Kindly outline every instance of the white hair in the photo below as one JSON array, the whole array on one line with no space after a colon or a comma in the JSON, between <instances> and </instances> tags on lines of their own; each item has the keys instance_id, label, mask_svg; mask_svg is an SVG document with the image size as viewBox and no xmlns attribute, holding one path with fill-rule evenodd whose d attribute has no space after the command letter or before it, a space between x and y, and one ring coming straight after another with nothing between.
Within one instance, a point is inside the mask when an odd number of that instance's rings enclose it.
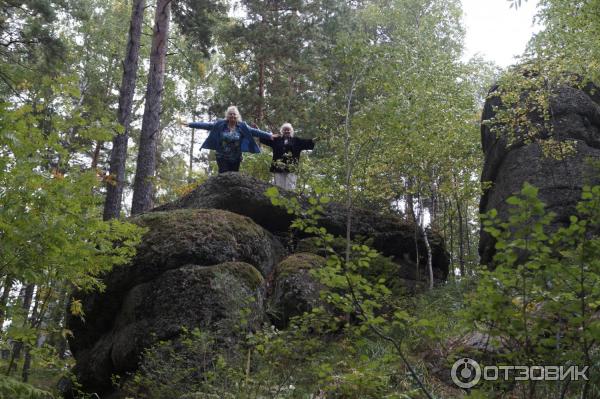
<instances>
[{"instance_id":1,"label":"white hair","mask_svg":"<svg viewBox=\"0 0 600 399\"><path fill-rule=\"evenodd\" d=\"M227 118L227 114L231 111L235 111L235 112L237 116L237 121L240 122L242 121L242 118L240 113L237 107L232 105L228 107L225 114L225 118Z\"/></svg>"},{"instance_id":2,"label":"white hair","mask_svg":"<svg viewBox=\"0 0 600 399\"><path fill-rule=\"evenodd\" d=\"M280 128L279 132L283 134L283 129L286 128L290 128L290 135L293 136L294 136L294 129L291 123L284 123Z\"/></svg>"}]
</instances>

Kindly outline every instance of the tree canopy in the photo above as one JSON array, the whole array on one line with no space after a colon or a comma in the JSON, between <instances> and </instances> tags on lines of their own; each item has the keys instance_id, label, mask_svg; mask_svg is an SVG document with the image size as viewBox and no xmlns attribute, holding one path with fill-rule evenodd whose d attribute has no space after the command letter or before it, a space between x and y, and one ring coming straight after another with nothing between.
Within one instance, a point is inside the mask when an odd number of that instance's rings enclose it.
<instances>
[{"instance_id":1,"label":"tree canopy","mask_svg":"<svg viewBox=\"0 0 600 399\"><path fill-rule=\"evenodd\" d=\"M443 238L451 261L450 287L401 304L387 296L381 286L354 274L338 274L351 259L334 258L322 275L334 282L330 288L344 290L355 277L361 290L399 309L411 305L425 313L422 318L401 309L390 320L389 333L405 333L413 344L449 343L431 331L442 325L447 334L465 331L425 308L441 298L457 308L469 308L462 322L500 325L488 332L497 339L513 333L532 355L549 362L553 351L544 350L549 338L529 340L520 335L529 324L540 334L562 334L535 314L503 324L530 293L515 284L513 243L523 232L536 244L537 257L549 263L548 274L562 280L542 293L543 279L528 273L543 266L533 261L524 265L522 280L536 286L535 301L551 294L571 312L579 311L564 286L575 283L570 272L595 282L596 270L571 269L567 260L585 260L596 255L595 240L587 247L578 244L593 233L594 223L573 224L548 242L543 231L548 222L533 188L526 188L512 200L517 208L511 225L491 216L486 225L500 241L503 265L497 274L480 270L478 257L480 178L483 159L480 133L482 104L497 79L508 110L497 115L518 124L537 105L548 120L551 88L564 81L581 86L600 81L600 0L539 0L537 18L543 29L532 37L519 65L503 70L481 58L463 59L465 29L460 0L298 0L264 1L186 0L133 2L121 0L0 0L0 288L0 349L10 354L0 360L0 371L12 379L0 383L0 391L21 389L34 396L45 393L14 381L18 370L24 383L32 376L36 387L48 390L72 363L66 345L65 309L85 319L81 304L70 296L73 290L104 289L101 277L115 266L129 263L144 230L128 222L136 194L144 197L134 214L176 199L216 173L214 154L199 149L207 133L180 127L181 120L213 121L222 117L228 106L237 105L245 121L268 131L277 131L284 122L292 123L298 137L315 139L316 147L299 165L298 193L313 198L323 198L400 216L415 227L415 235L427 241L433 230ZM375 376L390 370L387 356L370 363L361 355L348 360L341 397L352 397L352 382L375 398L393 391ZM300 323L294 332L261 332L246 342L266 359L271 356L283 364L293 345L319 345L300 336L313 327ZM568 343L579 346L560 355L564 361L591 359L597 324L554 306L568 325ZM269 181L270 152L265 146L262 154L245 154L241 172ZM347 323L353 343L336 343L355 354L373 349L362 341L367 335ZM580 206L591 219L597 212L597 188L588 188ZM328 362L313 357L304 364L311 379L327 372ZM583 304L583 312L597 312L596 290L591 284L577 292L592 302ZM542 218L522 232L518 228L531 210ZM103 205L118 181L119 191L103 221ZM352 379L353 366L371 381L364 386ZM368 266L371 250L359 246L355 251ZM232 368L218 369L222 378L241 377ZM377 305L369 309L369 322L380 323ZM209 337L195 332L186 345ZM134 38L127 33L136 20L139 28ZM508 0L505 6L520 7L522 0ZM525 99L520 95L525 86L534 94ZM52 375L45 380L44 367L49 366ZM265 379L273 369L259 369ZM490 302L469 295L491 296Z\"/></svg>"}]
</instances>

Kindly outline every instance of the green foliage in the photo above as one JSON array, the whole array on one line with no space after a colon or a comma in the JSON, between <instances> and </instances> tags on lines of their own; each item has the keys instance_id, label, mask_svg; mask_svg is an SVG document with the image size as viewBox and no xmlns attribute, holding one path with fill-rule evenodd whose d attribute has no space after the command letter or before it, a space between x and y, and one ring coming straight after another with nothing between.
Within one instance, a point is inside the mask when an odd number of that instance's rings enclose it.
<instances>
[{"instance_id":1,"label":"green foliage","mask_svg":"<svg viewBox=\"0 0 600 399\"><path fill-rule=\"evenodd\" d=\"M131 224L120 221L103 222L98 215L98 206L102 201L94 193L100 183L94 171L81 171L79 167L70 165L70 156L60 144L60 131L43 132L39 127L42 121L26 106L11 110L4 104L0 109L4 123L0 128L0 146L2 153L0 164L0 184L3 188L0 194L0 240L4 249L0 257L0 270L4 276L8 274L21 281L40 284L50 280L67 280L81 287L99 286L99 281L95 277L116 265L125 263L135 252L135 245L140 241L142 230ZM57 118L56 125L66 121Z\"/></svg>"},{"instance_id":2,"label":"green foliage","mask_svg":"<svg viewBox=\"0 0 600 399\"><path fill-rule=\"evenodd\" d=\"M387 286L384 274L369 272L374 259L381 259L381 255L375 250L364 244L353 242L350 237L346 237L344 250L342 254L335 251L335 238L324 228L319 226L320 215L323 211L323 204L330 202L327 196L309 198L309 207L302 207L295 198L288 199L279 195L277 189L273 187L267 190L266 194L274 205L284 206L288 212L297 216L290 228L315 236L315 241L327 254L326 262L323 267L310 269L310 273L326 288L321 291L321 297L329 306L335 332L340 330L352 340L380 340L391 344L398 357L390 356L383 363L401 361L408 370L415 384L411 389L420 390L430 399L431 395L416 372L407 359L402 348L402 338L396 340L391 334L404 335L415 319L392 301L392 292ZM332 390L334 397L351 392L355 395L369 397L379 397L389 386L387 379L367 378L375 364L367 363L361 378L357 378L355 368L352 375L342 377L342 383ZM370 376L380 376L377 371ZM367 384L357 384L358 379ZM352 208L347 211L351 216Z\"/></svg>"},{"instance_id":3,"label":"green foliage","mask_svg":"<svg viewBox=\"0 0 600 399\"><path fill-rule=\"evenodd\" d=\"M140 398L170 398L174 397L211 398L262 397L266 395L274 395L279 398L303 398L315 389L315 384L319 379L319 362L326 346L316 337L308 337L308 328L299 325L284 332L267 326L247 336L245 340L229 346L224 346L215 333L196 330L184 332L177 340L161 343L146 351L140 370L136 374L125 386L126 392Z\"/></svg>"},{"instance_id":4,"label":"green foliage","mask_svg":"<svg viewBox=\"0 0 600 399\"><path fill-rule=\"evenodd\" d=\"M187 47L194 52L201 52L204 56L208 56L209 49L212 43L212 36L217 24L218 18L223 18L226 10L225 3L220 1L208 0L185 0L173 4L173 15L174 21L178 24L182 35L187 37Z\"/></svg>"},{"instance_id":5,"label":"green foliage","mask_svg":"<svg viewBox=\"0 0 600 399\"><path fill-rule=\"evenodd\" d=\"M188 138L171 126L176 115L219 115L230 102L240 106L245 117L271 129L288 120L303 137L320 137L319 145L299 170L299 188L313 198L306 209L293 200L286 204L291 213L301 216L293 226L313 236L329 258L327 266L313 273L327 285L327 306L296 320L288 332L265 327L243 339L238 347L223 349L212 332L192 333L185 345L198 360L210 350L218 355L205 366L206 376L196 393L180 389L191 397L309 396L327 393L329 397L415 397L414 381L404 376L405 366L387 354L393 348L373 335L373 326L418 352L449 353L448 335L463 332L455 316L464 301L451 296L470 288L471 280L463 275L460 283L411 299L396 296L393 262L374 253L365 241L343 246L318 225L319 214L329 198L346 199L347 192L353 204L396 213L399 202L430 211L431 226L443 235L454 260L462 264L476 258L480 156L478 123L480 102L496 71L479 60L461 61L463 33L460 3L454 0L407 0L351 2L242 1L246 16L232 20L223 17L223 3L201 0L185 0L173 5L174 33L171 38L162 116L156 182L158 202L168 201L192 189ZM114 116L130 7L128 1L5 1L0 7L0 85L4 101L0 110L0 277L17 285L35 283L42 323L36 326L15 298L9 298L3 317L12 322L0 342L7 349L7 337L25 344L34 356L33 367L60 370L64 362L57 360L57 343L67 333L62 322L70 282L85 289L102 286L96 276L128 261L143 231L122 221L100 222L99 211L109 140L120 130ZM557 232L546 231L551 219L536 202L531 188L511 202L518 210L508 222L493 218L486 222L498 241L498 267L492 273L471 268L483 281L468 317L514 346L510 356L519 358L517 347L533 361L555 356L565 361L597 362L595 347L599 327L590 315L597 313L595 219L597 191L587 189L576 220ZM491 123L511 134L511 142L532 141L551 131L549 103L553 87L566 82L580 86L599 78L599 1L540 0L538 18L545 26L530 44L524 67L503 75L499 94L505 106ZM164 348L156 367L176 368L176 374L194 376L190 361ZM241 170L266 181L271 157L267 153L246 157ZM563 159L573 154L573 142L546 140L543 154ZM228 326L247 333L248 314ZM143 35L142 58L148 57L150 35ZM210 60L205 58L214 32L217 45ZM50 343L35 349L35 340L48 333ZM73 301L70 310L81 315L81 303ZM138 80L138 92L145 84L144 71ZM157 388L160 395L170 396L168 388ZM135 99L134 111L139 109L144 99ZM90 170L90 159L97 161L97 170ZM513 7L521 6L521 0L509 0ZM575 81L563 72L575 72Z\"/></svg>"},{"instance_id":6,"label":"green foliage","mask_svg":"<svg viewBox=\"0 0 600 399\"><path fill-rule=\"evenodd\" d=\"M165 398L180 397L188 392L192 392L202 381L199 377L206 379L211 377L204 375L216 350L214 338L208 334L196 329L192 331L184 330L177 342L162 341L145 351L144 360L140 365L139 370L124 387L125 392L139 398Z\"/></svg>"},{"instance_id":7,"label":"green foliage","mask_svg":"<svg viewBox=\"0 0 600 399\"><path fill-rule=\"evenodd\" d=\"M600 44L597 39L600 32L600 21L598 17L600 10L600 0L587 0L575 3L568 0L540 0L538 4L538 10L537 19L545 28L530 41L528 56L535 59L544 66L545 74L556 75L564 72L573 73L583 77L583 81L600 82Z\"/></svg>"},{"instance_id":8,"label":"green foliage","mask_svg":"<svg viewBox=\"0 0 600 399\"><path fill-rule=\"evenodd\" d=\"M313 89L313 85L318 68L317 62L319 55L315 47L328 40L322 29L324 22L339 8L345 7L328 1L299 2L294 0L285 0L274 3L252 0L243 0L239 5L245 12L244 16L227 22L220 27L217 38L223 57L220 71L210 109L212 114L221 115L223 110L230 104L237 104L246 120L252 121L270 130L275 130L284 122L290 122L298 127L310 124L310 112L316 105L317 96Z\"/></svg>"},{"instance_id":9,"label":"green foliage","mask_svg":"<svg viewBox=\"0 0 600 399\"><path fill-rule=\"evenodd\" d=\"M125 385L126 392L137 398L171 398L175 395L187 398L257 398L264 397L287 398L307 398L318 393L333 398L403 398L418 394L399 371L401 367L388 344L343 334L331 335L337 324L322 308L313 311L293 320L288 329L281 331L271 326L266 326L248 335L245 340L233 346L224 347L219 343L218 334L196 330L184 333L182 337L174 341L161 343L146 352L140 371Z\"/></svg>"},{"instance_id":10,"label":"green foliage","mask_svg":"<svg viewBox=\"0 0 600 399\"><path fill-rule=\"evenodd\" d=\"M568 0L542 0L537 3L538 11L536 16L537 22L544 28L530 40L527 51L523 54L521 62L504 73L499 81L499 89L491 94L500 98L501 106L493 120L487 121L497 132L507 138L509 143L537 141L541 143L545 155L560 160L574 154L573 142L554 138L553 125L550 119L552 114L551 100L560 86L568 86L585 89L589 94L594 95L594 90L590 84L600 81L599 67L600 53L600 46L597 39L600 26L598 15L600 11L600 0L588 0L576 3ZM517 9L521 4L521 0L508 0Z\"/></svg>"},{"instance_id":11,"label":"green foliage","mask_svg":"<svg viewBox=\"0 0 600 399\"><path fill-rule=\"evenodd\" d=\"M0 5L0 33L2 49L0 56L0 101L7 101L9 96L18 95L23 86L28 86L28 81L31 76L36 74L45 75L60 67L66 52L66 47L64 41L56 32L58 15L63 9L65 4L61 1L43 0L34 1L18 0L16 1L3 1Z\"/></svg>"},{"instance_id":12,"label":"green foliage","mask_svg":"<svg viewBox=\"0 0 600 399\"><path fill-rule=\"evenodd\" d=\"M505 350L496 354L498 361L506 361L510 364L535 365L590 365L589 375L594 376L598 361L597 342L600 330L600 322L595 315L600 301L600 239L598 233L600 210L600 186L584 187L582 199L577 208L577 216L571 216L569 224L556 230L549 229L555 215L545 211L544 205L537 197L537 189L526 183L518 196L510 197L507 201L511 206L505 218L501 218L495 211L491 211L484 220L485 229L496 239L496 254L494 258L494 271L480 271L480 280L476 289L469 295L469 305L465 314L467 322L474 323ZM574 392L580 389L588 395L593 384L597 388L598 381L594 379L588 383L572 382L568 392ZM535 385L530 381L528 389L535 391Z\"/></svg>"},{"instance_id":13,"label":"green foliage","mask_svg":"<svg viewBox=\"0 0 600 399\"><path fill-rule=\"evenodd\" d=\"M34 388L34 387L28 384L17 381L15 379L2 375L0 378L0 398L5 399L51 399L55 397L49 392Z\"/></svg>"},{"instance_id":14,"label":"green foliage","mask_svg":"<svg viewBox=\"0 0 600 399\"><path fill-rule=\"evenodd\" d=\"M309 198L309 206L304 208L295 197L289 199L279 195L278 190L274 187L270 187L265 193L274 205L282 206L286 208L288 212L296 216L290 227L304 233L315 236L316 245L322 248L327 255L326 267L311 269L310 273L328 289L321 293L325 301L343 313L355 315L363 322L361 329L366 332L370 323L379 324L384 320L377 314L383 303L388 303L391 292L386 286L386 280L383 275L370 273L368 271L374 259L380 258L380 254L369 246L362 244L349 244L343 249L345 253L337 253L335 242L335 237L324 228L319 225L320 216L323 211L323 204L329 203L329 197L325 196Z\"/></svg>"},{"instance_id":15,"label":"green foliage","mask_svg":"<svg viewBox=\"0 0 600 399\"><path fill-rule=\"evenodd\" d=\"M523 143L539 142L542 138L546 138L551 130L549 104L551 96L551 85L544 74L540 74L539 65L533 63L521 67L517 67L501 76L498 83L498 89L490 94L489 98L498 97L502 104L500 108L493 110L497 113L492 119L484 121L497 136L506 137L509 145Z\"/></svg>"},{"instance_id":16,"label":"green foliage","mask_svg":"<svg viewBox=\"0 0 600 399\"><path fill-rule=\"evenodd\" d=\"M271 181L271 174L269 171L270 166L272 157L272 154L268 152L264 152L257 154L252 154L244 155L244 159L241 165L240 171L267 182Z\"/></svg>"},{"instance_id":17,"label":"green foliage","mask_svg":"<svg viewBox=\"0 0 600 399\"><path fill-rule=\"evenodd\" d=\"M102 196L98 195L103 183L95 170L83 165L80 151L85 140L110 138L110 128L99 125L87 130L83 110L74 105L73 99L80 95L76 79L72 74L61 76L31 76L30 101L0 102L0 247L0 274L4 291L30 287L28 300L6 296L7 302L0 304L2 322L11 321L0 335L0 344L10 353L8 361L1 361L3 374L9 364L14 367L8 374L22 371L24 379L29 378L38 385L46 387L58 376L64 373L71 359L64 359L66 332L64 322L68 292L75 287L82 289L96 289L104 287L99 276L116 266L127 263L132 256L144 230L135 225L119 220L104 222L101 217ZM26 353L31 360L28 365L22 360Z\"/></svg>"}]
</instances>

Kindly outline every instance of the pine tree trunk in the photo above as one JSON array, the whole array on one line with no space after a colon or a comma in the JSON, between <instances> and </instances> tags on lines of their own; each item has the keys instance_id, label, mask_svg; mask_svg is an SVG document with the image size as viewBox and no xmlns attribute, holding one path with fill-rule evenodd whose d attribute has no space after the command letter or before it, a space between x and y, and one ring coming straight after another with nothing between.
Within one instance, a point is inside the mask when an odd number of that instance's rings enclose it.
<instances>
[{"instance_id":1,"label":"pine tree trunk","mask_svg":"<svg viewBox=\"0 0 600 399\"><path fill-rule=\"evenodd\" d=\"M5 281L2 295L0 299L0 333L3 329L4 322L5 320L6 308L8 301L9 295L13 285L13 280L11 275L6 275Z\"/></svg>"},{"instance_id":2,"label":"pine tree trunk","mask_svg":"<svg viewBox=\"0 0 600 399\"><path fill-rule=\"evenodd\" d=\"M29 344L24 345L24 358L22 370L22 381L27 383L28 379L31 365L31 351L30 353L31 348ZM36 295L35 302L30 320L32 326L37 317L37 311L40 303L41 297L41 289L39 289Z\"/></svg>"},{"instance_id":3,"label":"pine tree trunk","mask_svg":"<svg viewBox=\"0 0 600 399\"><path fill-rule=\"evenodd\" d=\"M22 381L24 382L28 382L28 379L31 366L31 358L30 347L26 346L24 350L24 359L22 371Z\"/></svg>"},{"instance_id":4,"label":"pine tree trunk","mask_svg":"<svg viewBox=\"0 0 600 399\"><path fill-rule=\"evenodd\" d=\"M35 286L34 284L29 284L22 289L22 307L25 314L25 320L22 326L26 326L28 322L28 314L32 303ZM10 375L13 369L16 369L16 360L20 357L23 346L23 342L20 340L14 342L10 361L8 366L6 375Z\"/></svg>"},{"instance_id":5,"label":"pine tree trunk","mask_svg":"<svg viewBox=\"0 0 600 399\"><path fill-rule=\"evenodd\" d=\"M156 166L156 151L160 125L160 119L162 96L164 85L165 66L169 25L171 0L157 0L157 3L150 61L150 67L146 94L145 99L145 104L136 170L131 214L139 214L152 208L154 186L153 182Z\"/></svg>"},{"instance_id":6,"label":"pine tree trunk","mask_svg":"<svg viewBox=\"0 0 600 399\"><path fill-rule=\"evenodd\" d=\"M100 153L103 145L103 141L98 141L96 144L93 154L91 164L91 169L93 170L97 168L98 162L100 157Z\"/></svg>"},{"instance_id":7,"label":"pine tree trunk","mask_svg":"<svg viewBox=\"0 0 600 399\"><path fill-rule=\"evenodd\" d=\"M104 207L103 219L107 220L119 217L121 209L122 195L125 179L127 149L132 109L138 65L145 0L133 0L129 35L125 58L123 64L123 72L119 98L118 121L124 129L123 133L114 136L110 162L110 178L107 184L107 192Z\"/></svg>"},{"instance_id":8,"label":"pine tree trunk","mask_svg":"<svg viewBox=\"0 0 600 399\"><path fill-rule=\"evenodd\" d=\"M42 333L40 329L44 321L47 310L51 301L53 291L51 287L47 287L44 291L38 286L35 302L30 319L31 328L36 331L36 335L35 346L40 348L43 342ZM32 358L31 349L31 345L25 345L24 356L24 361L22 369L22 381L27 383L30 371ZM46 292L42 298L42 292Z\"/></svg>"}]
</instances>

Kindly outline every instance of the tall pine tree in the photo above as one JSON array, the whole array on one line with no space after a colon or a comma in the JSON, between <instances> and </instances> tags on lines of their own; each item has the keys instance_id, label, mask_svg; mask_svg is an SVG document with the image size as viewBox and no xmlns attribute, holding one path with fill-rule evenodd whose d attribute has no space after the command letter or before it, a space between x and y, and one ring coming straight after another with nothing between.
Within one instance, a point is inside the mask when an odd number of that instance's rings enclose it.
<instances>
[{"instance_id":1,"label":"tall pine tree","mask_svg":"<svg viewBox=\"0 0 600 399\"><path fill-rule=\"evenodd\" d=\"M150 68L145 99L145 104L135 178L132 206L132 214L137 214L149 210L153 205L153 180L156 167L156 148L160 125L161 105L164 81L170 17L171 0L157 0L150 63Z\"/></svg>"},{"instance_id":2,"label":"tall pine tree","mask_svg":"<svg viewBox=\"0 0 600 399\"><path fill-rule=\"evenodd\" d=\"M132 10L129 34L125 56L123 63L123 72L119 98L118 121L123 130L114 136L110 162L110 174L108 180L103 219L107 220L118 217L121 209L122 195L125 178L126 159L132 109L138 65L145 0L134 0L132 4Z\"/></svg>"}]
</instances>

